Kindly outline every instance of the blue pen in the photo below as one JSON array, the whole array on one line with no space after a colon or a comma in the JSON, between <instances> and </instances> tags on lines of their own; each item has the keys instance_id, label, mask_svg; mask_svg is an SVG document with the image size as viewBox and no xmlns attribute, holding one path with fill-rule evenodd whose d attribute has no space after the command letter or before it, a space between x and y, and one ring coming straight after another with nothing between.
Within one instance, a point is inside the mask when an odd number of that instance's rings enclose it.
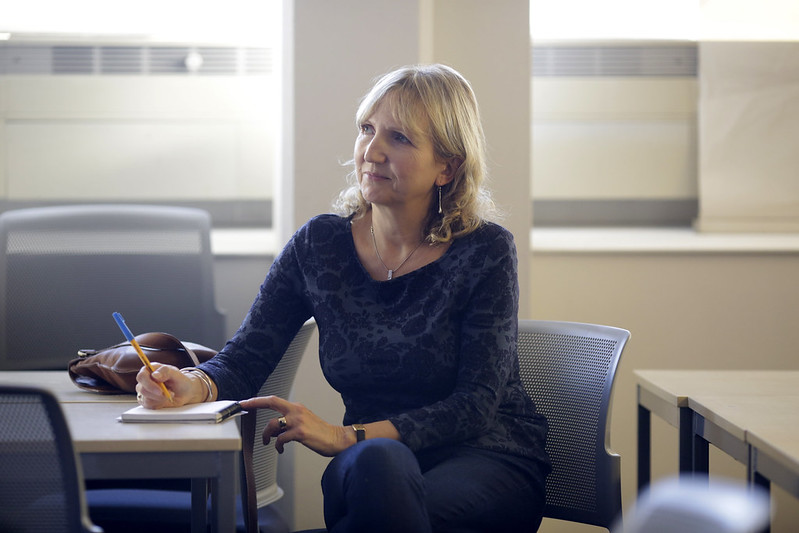
<instances>
[{"instance_id":1,"label":"blue pen","mask_svg":"<svg viewBox=\"0 0 799 533\"><path fill-rule=\"evenodd\" d=\"M114 312L112 315L114 319L126 338L135 349L144 366L148 369L151 374L154 372L154 369L130 330L127 326L124 319L120 313ZM173 400L172 393L168 390L163 382L158 382L167 398L171 401Z\"/></svg>"}]
</instances>

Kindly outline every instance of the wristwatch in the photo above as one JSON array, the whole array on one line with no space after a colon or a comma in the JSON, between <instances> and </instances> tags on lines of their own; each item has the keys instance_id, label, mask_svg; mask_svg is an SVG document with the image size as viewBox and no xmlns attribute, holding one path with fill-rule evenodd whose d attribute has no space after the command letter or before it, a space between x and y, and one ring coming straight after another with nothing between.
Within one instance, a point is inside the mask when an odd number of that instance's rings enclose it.
<instances>
[{"instance_id":1,"label":"wristwatch","mask_svg":"<svg viewBox=\"0 0 799 533\"><path fill-rule=\"evenodd\" d=\"M356 434L356 442L360 442L366 439L366 432L365 427L361 424L353 424L352 426Z\"/></svg>"}]
</instances>

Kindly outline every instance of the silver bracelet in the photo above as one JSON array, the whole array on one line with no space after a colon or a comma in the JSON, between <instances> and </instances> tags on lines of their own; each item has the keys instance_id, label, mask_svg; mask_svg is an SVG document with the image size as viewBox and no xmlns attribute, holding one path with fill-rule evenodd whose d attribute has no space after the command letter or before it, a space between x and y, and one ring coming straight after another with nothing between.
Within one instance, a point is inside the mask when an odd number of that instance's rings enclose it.
<instances>
[{"instance_id":1,"label":"silver bracelet","mask_svg":"<svg viewBox=\"0 0 799 533\"><path fill-rule=\"evenodd\" d=\"M203 402L208 402L212 401L213 397L213 388L211 380L209 376L203 371L195 367L186 367L180 370L182 373L194 375L198 377L205 385L207 389L207 395Z\"/></svg>"}]
</instances>

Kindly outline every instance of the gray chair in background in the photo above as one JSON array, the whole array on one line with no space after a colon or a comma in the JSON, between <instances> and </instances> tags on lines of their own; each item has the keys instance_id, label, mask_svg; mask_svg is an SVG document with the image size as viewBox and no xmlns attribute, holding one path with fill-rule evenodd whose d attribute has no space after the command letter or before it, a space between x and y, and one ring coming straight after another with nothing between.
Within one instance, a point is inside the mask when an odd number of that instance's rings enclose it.
<instances>
[{"instance_id":1,"label":"gray chair in background","mask_svg":"<svg viewBox=\"0 0 799 533\"><path fill-rule=\"evenodd\" d=\"M101 529L92 524L88 515L84 498L82 474L65 419L60 407L51 393L35 388L0 384L0 531L18 533L46 532L51 533L103 533Z\"/></svg>"},{"instance_id":2,"label":"gray chair in background","mask_svg":"<svg viewBox=\"0 0 799 533\"><path fill-rule=\"evenodd\" d=\"M609 420L613 381L622 351L630 335L627 330L608 326L569 322L528 320L519 320L518 351L521 379L539 411L548 418L549 432L546 448L554 467L547 480L545 517L594 525L609 529L622 512L620 457L608 449L610 425Z\"/></svg>"},{"instance_id":3,"label":"gray chair in background","mask_svg":"<svg viewBox=\"0 0 799 533\"><path fill-rule=\"evenodd\" d=\"M131 533L143 531L150 533L178 533L191 531L191 495L189 485L170 490L147 488L100 488L87 490L87 497L92 518L109 533ZM278 455L273 442L267 446L262 445L262 432L268 420L281 415L269 410L259 410L253 413L248 413L242 421L243 472L241 506L237 511L238 518L237 531L244 533L288 533L289 529L284 519L272 504L283 496L283 490L277 485L277 465ZM289 398L299 365L316 325L315 320L308 320L298 331L275 369L260 389L258 396L273 395Z\"/></svg>"},{"instance_id":4,"label":"gray chair in background","mask_svg":"<svg viewBox=\"0 0 799 533\"><path fill-rule=\"evenodd\" d=\"M0 214L0 369L64 369L79 349L106 347L125 341L110 315L115 311L122 313L134 334L155 331L167 332L181 339L220 349L225 341L224 315L215 306L213 260L210 245L210 215L202 210L176 207L137 205L74 205L13 210Z\"/></svg>"}]
</instances>

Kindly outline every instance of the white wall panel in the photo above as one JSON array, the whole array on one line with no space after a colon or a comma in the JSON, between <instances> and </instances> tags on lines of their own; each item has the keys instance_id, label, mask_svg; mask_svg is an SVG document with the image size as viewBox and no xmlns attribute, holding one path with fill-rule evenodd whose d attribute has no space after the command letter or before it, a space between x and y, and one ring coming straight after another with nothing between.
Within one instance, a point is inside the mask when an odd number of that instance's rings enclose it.
<instances>
[{"instance_id":1,"label":"white wall panel","mask_svg":"<svg viewBox=\"0 0 799 533\"><path fill-rule=\"evenodd\" d=\"M259 160L253 157L252 144L262 144L268 154L269 138L260 131L244 131L234 122L206 123L83 121L11 121L6 124L7 199L12 201L54 199L72 200L109 198L155 200L177 198L182 200L203 199L234 199L240 196L268 198L271 185L265 170L269 168L269 157ZM249 137L249 151L239 140L244 136ZM246 151L251 152L246 162L243 156ZM260 174L261 180L252 179Z\"/></svg>"},{"instance_id":2,"label":"white wall panel","mask_svg":"<svg viewBox=\"0 0 799 533\"><path fill-rule=\"evenodd\" d=\"M533 177L534 195L537 200L558 199L627 199L644 198L651 199L692 197L696 195L696 128L694 122L657 120L647 121L602 121L581 122L573 121L537 121L533 129Z\"/></svg>"},{"instance_id":3,"label":"white wall panel","mask_svg":"<svg viewBox=\"0 0 799 533\"><path fill-rule=\"evenodd\" d=\"M126 76L72 75L0 75L0 200L14 201L135 200L263 200L272 198L275 130L279 127L272 76L180 76L130 75Z\"/></svg>"},{"instance_id":4,"label":"white wall panel","mask_svg":"<svg viewBox=\"0 0 799 533\"><path fill-rule=\"evenodd\" d=\"M799 232L799 152L797 148L797 132L799 128L799 42L707 42L700 45L701 60L700 181L701 200L700 217L697 225L702 231L753 232Z\"/></svg>"},{"instance_id":5,"label":"white wall panel","mask_svg":"<svg viewBox=\"0 0 799 533\"><path fill-rule=\"evenodd\" d=\"M532 95L533 106L532 149L533 156L532 189L535 200L636 199L670 199L695 198L697 194L697 80L689 77L640 78L634 77L562 77L546 78L534 77Z\"/></svg>"}]
</instances>

